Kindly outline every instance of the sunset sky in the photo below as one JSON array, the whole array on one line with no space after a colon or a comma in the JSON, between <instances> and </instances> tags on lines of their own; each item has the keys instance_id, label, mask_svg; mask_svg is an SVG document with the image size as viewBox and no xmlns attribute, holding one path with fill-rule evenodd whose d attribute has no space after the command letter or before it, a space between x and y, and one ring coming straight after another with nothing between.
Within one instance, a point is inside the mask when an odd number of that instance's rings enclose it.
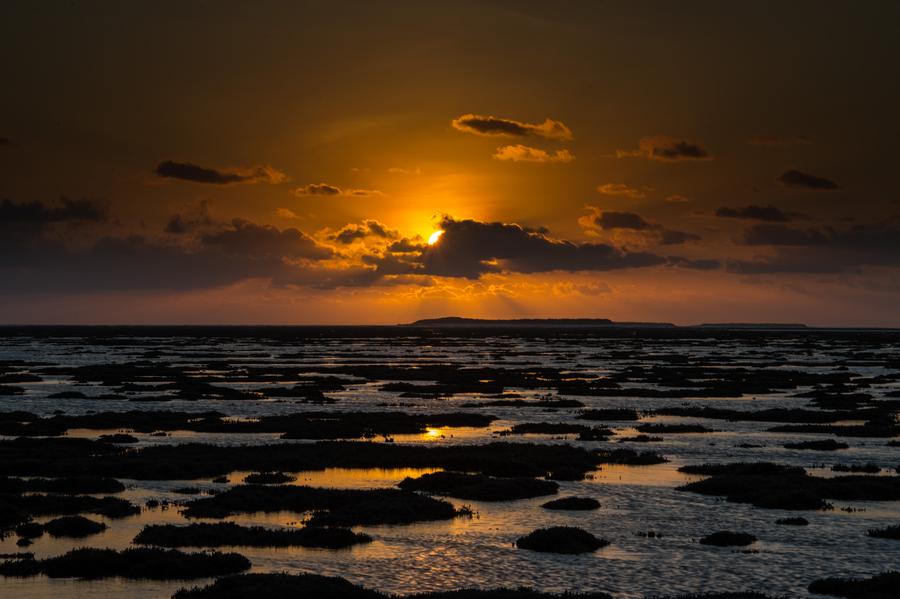
<instances>
[{"instance_id":1,"label":"sunset sky","mask_svg":"<svg viewBox=\"0 0 900 599\"><path fill-rule=\"evenodd\" d=\"M448 315L495 318L588 317L667 322L793 322L847 326L900 326L900 179L897 164L900 135L900 3L894 1L688 2L388 2L315 2L3 2L0 7L0 323L391 323Z\"/></svg>"}]
</instances>

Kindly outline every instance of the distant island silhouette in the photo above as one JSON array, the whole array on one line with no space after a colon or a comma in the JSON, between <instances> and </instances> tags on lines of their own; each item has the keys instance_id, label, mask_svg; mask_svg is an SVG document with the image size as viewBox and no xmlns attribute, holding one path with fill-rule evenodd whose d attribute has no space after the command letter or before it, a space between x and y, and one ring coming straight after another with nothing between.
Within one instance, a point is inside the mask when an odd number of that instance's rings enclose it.
<instances>
[{"instance_id":1,"label":"distant island silhouette","mask_svg":"<svg viewBox=\"0 0 900 599\"><path fill-rule=\"evenodd\" d=\"M627 321L619 322L604 318L534 318L512 319L484 319L451 316L435 318L422 319L400 326L425 327L611 327L634 328L711 328L734 329L808 329L808 325L797 323L705 323L697 325L681 326L665 322L631 322Z\"/></svg>"}]
</instances>

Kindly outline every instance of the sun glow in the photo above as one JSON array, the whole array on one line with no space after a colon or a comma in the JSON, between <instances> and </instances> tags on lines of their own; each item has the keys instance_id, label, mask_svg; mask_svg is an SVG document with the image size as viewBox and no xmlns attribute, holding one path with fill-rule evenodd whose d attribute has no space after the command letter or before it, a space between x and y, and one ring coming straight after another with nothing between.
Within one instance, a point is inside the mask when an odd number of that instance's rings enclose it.
<instances>
[{"instance_id":1,"label":"sun glow","mask_svg":"<svg viewBox=\"0 0 900 599\"><path fill-rule=\"evenodd\" d=\"M428 245L433 245L437 243L440 239L444 232L443 230L437 230L432 233L429 237L427 241Z\"/></svg>"}]
</instances>

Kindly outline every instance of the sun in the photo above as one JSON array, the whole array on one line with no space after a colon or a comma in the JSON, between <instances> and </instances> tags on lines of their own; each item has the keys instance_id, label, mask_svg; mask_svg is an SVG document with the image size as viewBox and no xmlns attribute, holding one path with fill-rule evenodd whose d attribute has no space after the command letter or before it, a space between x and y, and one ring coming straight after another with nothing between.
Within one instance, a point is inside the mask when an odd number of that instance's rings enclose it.
<instances>
[{"instance_id":1,"label":"sun","mask_svg":"<svg viewBox=\"0 0 900 599\"><path fill-rule=\"evenodd\" d=\"M444 232L443 230L437 230L432 233L429 237L427 242L429 246L436 244L440 239Z\"/></svg>"}]
</instances>

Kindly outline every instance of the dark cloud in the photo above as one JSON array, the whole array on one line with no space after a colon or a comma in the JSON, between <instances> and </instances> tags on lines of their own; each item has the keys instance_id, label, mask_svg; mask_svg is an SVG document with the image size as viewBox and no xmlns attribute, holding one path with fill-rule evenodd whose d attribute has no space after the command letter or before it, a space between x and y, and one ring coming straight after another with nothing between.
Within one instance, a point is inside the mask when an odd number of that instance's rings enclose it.
<instances>
[{"instance_id":1,"label":"dark cloud","mask_svg":"<svg viewBox=\"0 0 900 599\"><path fill-rule=\"evenodd\" d=\"M337 196L341 195L352 196L364 196L381 195L382 192L378 190L360 189L342 189L339 187L325 183L311 183L298 188L294 190L294 194L298 196Z\"/></svg>"},{"instance_id":2,"label":"dark cloud","mask_svg":"<svg viewBox=\"0 0 900 599\"><path fill-rule=\"evenodd\" d=\"M701 237L692 233L668 229L660 227L656 231L659 237L658 242L662 245L679 245L691 242L699 241Z\"/></svg>"},{"instance_id":3,"label":"dark cloud","mask_svg":"<svg viewBox=\"0 0 900 599\"><path fill-rule=\"evenodd\" d=\"M393 243L388 247L388 251L394 253L408 253L421 252L425 250L427 246L420 238L415 240L407 238L403 238Z\"/></svg>"},{"instance_id":4,"label":"dark cloud","mask_svg":"<svg viewBox=\"0 0 900 599\"><path fill-rule=\"evenodd\" d=\"M811 140L804 136L790 136L768 135L760 135L749 138L747 144L758 146L776 146L799 145L805 145L812 144Z\"/></svg>"},{"instance_id":5,"label":"dark cloud","mask_svg":"<svg viewBox=\"0 0 900 599\"><path fill-rule=\"evenodd\" d=\"M826 178L802 172L798 170L792 169L781 174L778 179L784 186L794 188L802 188L816 190L834 190L840 188L838 184L831 180Z\"/></svg>"},{"instance_id":6,"label":"dark cloud","mask_svg":"<svg viewBox=\"0 0 900 599\"><path fill-rule=\"evenodd\" d=\"M574 155L569 151L565 149L558 150L554 153L550 153L544 150L520 144L510 145L499 147L492 158L503 161L541 163L568 163L575 159Z\"/></svg>"},{"instance_id":7,"label":"dark cloud","mask_svg":"<svg viewBox=\"0 0 900 599\"><path fill-rule=\"evenodd\" d=\"M37 201L31 202L16 203L8 199L0 200L0 223L30 223L40 225L61 222L86 221L100 222L105 221L107 217L108 207L103 203L87 199L71 199L62 196L56 204L46 204Z\"/></svg>"},{"instance_id":8,"label":"dark cloud","mask_svg":"<svg viewBox=\"0 0 900 599\"><path fill-rule=\"evenodd\" d=\"M592 207L592 213L579 220L584 225L606 231L611 231L619 229L641 232L649 242L664 245L677 245L700 240L700 237L692 233L668 229L662 225L648 222L638 214L630 212L606 211L601 211Z\"/></svg>"},{"instance_id":9,"label":"dark cloud","mask_svg":"<svg viewBox=\"0 0 900 599\"><path fill-rule=\"evenodd\" d=\"M638 150L620 150L616 152L617 157L640 157L652 160L667 162L696 161L712 160L712 155L698 143L666 136L643 137L639 142Z\"/></svg>"},{"instance_id":10,"label":"dark cloud","mask_svg":"<svg viewBox=\"0 0 900 599\"><path fill-rule=\"evenodd\" d=\"M419 255L404 256L388 255L369 261L377 266L379 272L402 274L418 274L475 279L486 273L512 272L519 273L532 273L556 271L602 271L658 265L666 263L666 258L645 252L627 252L606 244L581 244L550 238L545 234L513 224L454 219L445 216L440 225L444 233L438 242L424 248Z\"/></svg>"},{"instance_id":11,"label":"dark cloud","mask_svg":"<svg viewBox=\"0 0 900 599\"><path fill-rule=\"evenodd\" d=\"M320 245L310 236L294 228L280 230L273 226L257 224L237 217L231 221L230 227L220 231L199 236L200 241L205 248L213 248L228 254L252 257L267 256L282 258L319 260L332 257L333 253L330 249Z\"/></svg>"},{"instance_id":12,"label":"dark cloud","mask_svg":"<svg viewBox=\"0 0 900 599\"><path fill-rule=\"evenodd\" d=\"M9 138L0 136L0 146L9 146L13 145L12 141Z\"/></svg>"},{"instance_id":13,"label":"dark cloud","mask_svg":"<svg viewBox=\"0 0 900 599\"><path fill-rule=\"evenodd\" d=\"M350 244L356 241L370 237L385 239L395 239L399 236L397 232L389 229L383 224L376 220L369 219L360 224L348 224L337 232L329 236L328 238L343 244Z\"/></svg>"},{"instance_id":14,"label":"dark cloud","mask_svg":"<svg viewBox=\"0 0 900 599\"><path fill-rule=\"evenodd\" d=\"M295 194L300 195L317 195L330 196L339 195L342 193L340 188L324 183L319 183L317 184L308 184L295 190Z\"/></svg>"},{"instance_id":15,"label":"dark cloud","mask_svg":"<svg viewBox=\"0 0 900 599\"><path fill-rule=\"evenodd\" d=\"M636 213L627 212L605 211L597 215L594 221L601 229L613 229L620 228L625 229L644 230L654 228L652 225Z\"/></svg>"},{"instance_id":16,"label":"dark cloud","mask_svg":"<svg viewBox=\"0 0 900 599\"><path fill-rule=\"evenodd\" d=\"M0 235L0 290L9 293L23 293L35 291L76 292L147 290L190 290L224 286L251 279L269 280L273 285L296 285L319 286L358 276L361 269L332 270L322 263L335 255L332 250L319 244L308 235L296 229L280 229L235 218L228 224L216 223L217 230L190 238L189 243L173 244L145 236L101 237L90 243L73 246L62 243L59 239L38 234L11 243L8 236Z\"/></svg>"},{"instance_id":17,"label":"dark cloud","mask_svg":"<svg viewBox=\"0 0 900 599\"><path fill-rule=\"evenodd\" d=\"M714 214L719 217L772 222L786 222L804 217L798 213L790 212L785 212L773 205L751 205L738 208L723 207L719 208Z\"/></svg>"},{"instance_id":18,"label":"dark cloud","mask_svg":"<svg viewBox=\"0 0 900 599\"><path fill-rule=\"evenodd\" d=\"M540 124L533 124L499 117L467 114L454 119L451 123L454 128L458 130L479 135L520 137L535 136L559 140L572 140L571 130L563 123L549 118Z\"/></svg>"},{"instance_id":19,"label":"dark cloud","mask_svg":"<svg viewBox=\"0 0 900 599\"><path fill-rule=\"evenodd\" d=\"M713 259L693 259L677 256L669 256L667 259L669 265L693 270L714 270L719 268L723 265L719 260Z\"/></svg>"},{"instance_id":20,"label":"dark cloud","mask_svg":"<svg viewBox=\"0 0 900 599\"><path fill-rule=\"evenodd\" d=\"M743 242L748 245L793 245L808 246L829 244L834 238L836 232L829 228L817 228L799 229L781 225L762 224L751 226L743 232Z\"/></svg>"},{"instance_id":21,"label":"dark cloud","mask_svg":"<svg viewBox=\"0 0 900 599\"><path fill-rule=\"evenodd\" d=\"M287 179L284 174L269 166L263 165L246 168L238 168L218 169L199 166L191 163L170 161L164 161L157 166L155 172L158 177L171 178L204 184L221 185L263 183L279 183Z\"/></svg>"},{"instance_id":22,"label":"dark cloud","mask_svg":"<svg viewBox=\"0 0 900 599\"><path fill-rule=\"evenodd\" d=\"M895 222L856 225L845 229L837 229L830 227L814 227L802 229L772 224L755 225L744 232L743 241L749 246L771 246L775 253L750 261L731 261L728 267L730 271L749 274L772 273L827 273L856 271L866 266L900 267L900 226Z\"/></svg>"},{"instance_id":23,"label":"dark cloud","mask_svg":"<svg viewBox=\"0 0 900 599\"><path fill-rule=\"evenodd\" d=\"M172 215L164 228L164 232L177 235L182 235L194 230L215 225L215 222L210 214L209 205L207 201L201 201L194 214L183 216L181 213Z\"/></svg>"}]
</instances>

